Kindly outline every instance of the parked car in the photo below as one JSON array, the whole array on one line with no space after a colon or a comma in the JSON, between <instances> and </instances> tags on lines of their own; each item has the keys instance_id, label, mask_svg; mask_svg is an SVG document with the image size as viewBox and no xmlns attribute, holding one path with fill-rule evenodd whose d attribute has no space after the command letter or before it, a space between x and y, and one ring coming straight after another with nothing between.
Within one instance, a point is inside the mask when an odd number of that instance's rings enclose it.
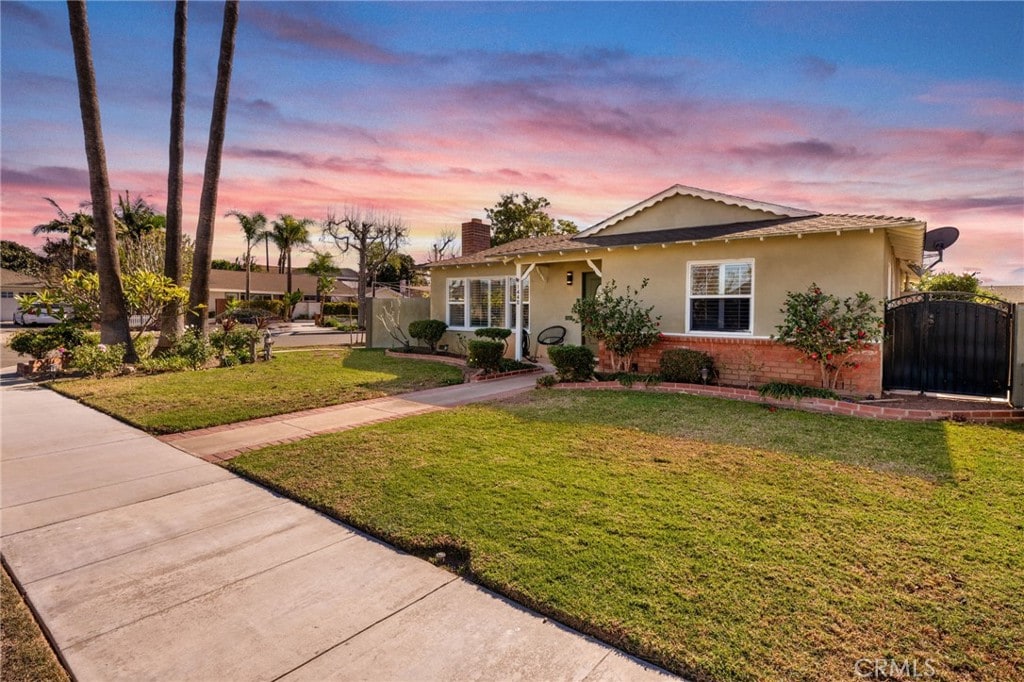
<instances>
[{"instance_id":1,"label":"parked car","mask_svg":"<svg viewBox=\"0 0 1024 682\"><path fill-rule=\"evenodd\" d=\"M58 319L57 315L60 315L62 310L64 319L70 319L74 316L71 308L59 308L55 307L51 308L51 313L44 307L33 309L27 312L22 310L15 311L13 315L13 323L16 325L33 326L38 325L51 325L59 323L62 319Z\"/></svg>"}]
</instances>

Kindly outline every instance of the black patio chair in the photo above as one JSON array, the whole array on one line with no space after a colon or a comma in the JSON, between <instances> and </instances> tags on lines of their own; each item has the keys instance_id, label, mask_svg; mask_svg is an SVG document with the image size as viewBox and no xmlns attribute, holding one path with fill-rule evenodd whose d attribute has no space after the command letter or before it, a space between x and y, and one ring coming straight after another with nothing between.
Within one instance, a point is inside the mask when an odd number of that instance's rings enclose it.
<instances>
[{"instance_id":1,"label":"black patio chair","mask_svg":"<svg viewBox=\"0 0 1024 682\"><path fill-rule=\"evenodd\" d=\"M537 343L543 345L563 345L567 331L565 327L556 325L547 328L539 332L537 336Z\"/></svg>"}]
</instances>

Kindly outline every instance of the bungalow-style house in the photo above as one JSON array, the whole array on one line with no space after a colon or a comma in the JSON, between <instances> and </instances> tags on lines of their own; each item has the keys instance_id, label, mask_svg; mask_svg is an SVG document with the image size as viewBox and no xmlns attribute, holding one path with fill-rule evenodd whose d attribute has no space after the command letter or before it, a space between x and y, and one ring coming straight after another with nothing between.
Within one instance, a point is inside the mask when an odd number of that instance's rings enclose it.
<instances>
[{"instance_id":1,"label":"bungalow-style house","mask_svg":"<svg viewBox=\"0 0 1024 682\"><path fill-rule=\"evenodd\" d=\"M45 283L37 277L9 270L4 268L0 268L0 318L7 322L11 322L14 314L18 309L17 296L33 294L45 287Z\"/></svg>"},{"instance_id":2,"label":"bungalow-style house","mask_svg":"<svg viewBox=\"0 0 1024 682\"><path fill-rule=\"evenodd\" d=\"M450 325L444 343L454 344L455 334L470 336L477 327L498 326L514 329L516 356L522 356L522 335L532 335L531 352L544 356L545 348L536 344L537 332L554 325L566 328L565 343L588 344L584 329L567 319L577 298L595 293L600 283L614 281L620 291L650 283L638 296L660 316L661 342L637 356L637 371L655 373L662 350L679 347L698 349L714 356L722 384L753 385L772 380L818 385L820 378L816 365L800 362L800 354L769 339L784 316L780 310L789 291L805 291L812 282L842 299L864 290L880 303L901 293L914 275L910 265L921 263L925 223L912 218L869 215L825 214L675 184L577 234L524 239L491 248L489 226L477 219L463 224L462 256L429 264L431 272L431 316ZM854 394L880 394L882 382L881 347L862 352L857 370L846 371L841 389ZM606 352L594 346L602 366L610 366Z\"/></svg>"}]
</instances>

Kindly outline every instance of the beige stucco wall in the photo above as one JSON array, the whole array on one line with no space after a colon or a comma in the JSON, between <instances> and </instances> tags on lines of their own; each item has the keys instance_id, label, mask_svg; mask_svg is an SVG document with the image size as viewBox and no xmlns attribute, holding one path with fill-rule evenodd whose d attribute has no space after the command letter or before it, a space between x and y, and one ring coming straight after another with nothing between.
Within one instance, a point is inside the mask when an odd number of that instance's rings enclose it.
<instances>
[{"instance_id":1,"label":"beige stucco wall","mask_svg":"<svg viewBox=\"0 0 1024 682\"><path fill-rule=\"evenodd\" d=\"M600 235L612 235L675 228L729 224L734 223L778 219L782 216L763 211L734 206L690 196L677 195L662 201L643 211L601 231Z\"/></svg>"},{"instance_id":2,"label":"beige stucco wall","mask_svg":"<svg viewBox=\"0 0 1024 682\"><path fill-rule=\"evenodd\" d=\"M688 244L677 244L595 250L587 254L602 271L605 283L613 279L622 293L627 285L638 289L645 277L651 281L639 296L646 304L655 306L655 313L661 315L660 329L668 334L684 334L686 329L686 280L689 262L752 260L754 272L753 334L753 338L768 338L782 320L781 307L788 291L803 291L814 281L826 292L845 298L863 290L877 300L885 300L898 276L890 247L883 230L854 232L833 233L767 238L763 240L737 240ZM531 328L534 333L545 327L558 324L567 328L566 343L578 344L581 340L579 325L566 320L576 299L583 294L583 273L591 269L579 255L566 252L563 256L552 255L523 257L524 269L531 261L541 263L531 277ZM512 263L500 266L434 269L432 273L431 317L445 320L446 280L450 277L495 277L515 274L515 267ZM573 285L566 285L566 272L574 272Z\"/></svg>"}]
</instances>

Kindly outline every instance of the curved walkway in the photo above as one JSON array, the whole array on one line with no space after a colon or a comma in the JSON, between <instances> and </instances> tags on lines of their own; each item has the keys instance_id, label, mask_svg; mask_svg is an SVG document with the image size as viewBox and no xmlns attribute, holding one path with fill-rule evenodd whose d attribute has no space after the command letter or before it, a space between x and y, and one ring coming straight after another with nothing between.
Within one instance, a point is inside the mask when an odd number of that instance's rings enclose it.
<instances>
[{"instance_id":1,"label":"curved walkway","mask_svg":"<svg viewBox=\"0 0 1024 682\"><path fill-rule=\"evenodd\" d=\"M439 568L402 552L78 403L30 383L14 381L0 389L3 422L0 491L2 556L74 677L79 680L304 680L341 679L405 680L652 680L672 677L606 645L561 626ZM472 397L452 388L403 398L424 408L438 409Z\"/></svg>"}]
</instances>

